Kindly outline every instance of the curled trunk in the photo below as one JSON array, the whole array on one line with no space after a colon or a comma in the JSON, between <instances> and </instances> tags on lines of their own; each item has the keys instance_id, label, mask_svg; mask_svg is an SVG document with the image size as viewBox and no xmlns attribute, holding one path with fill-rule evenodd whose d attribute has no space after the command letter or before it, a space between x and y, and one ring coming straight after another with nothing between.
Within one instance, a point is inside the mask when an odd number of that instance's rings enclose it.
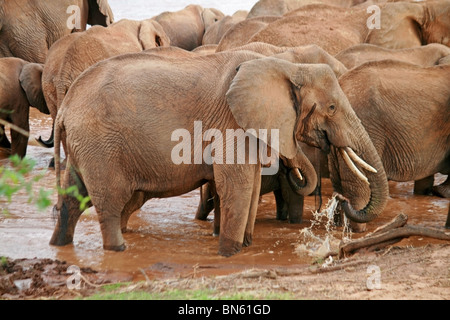
<instances>
[{"instance_id":1,"label":"curled trunk","mask_svg":"<svg viewBox=\"0 0 450 320\"><path fill-rule=\"evenodd\" d=\"M371 167L367 167L360 163L353 161L353 165L358 168L355 172L348 163L348 159L344 159L347 153L340 150L348 150L346 147L340 148L333 146L329 155L330 171L330 176L334 189L338 194L338 199L341 200L342 207L347 217L354 222L363 223L369 222L378 217L385 207L387 202L389 192L386 174L380 158L367 133L361 125L355 127L353 145L351 149ZM363 174L366 179L361 178L359 173Z\"/></svg>"}]
</instances>

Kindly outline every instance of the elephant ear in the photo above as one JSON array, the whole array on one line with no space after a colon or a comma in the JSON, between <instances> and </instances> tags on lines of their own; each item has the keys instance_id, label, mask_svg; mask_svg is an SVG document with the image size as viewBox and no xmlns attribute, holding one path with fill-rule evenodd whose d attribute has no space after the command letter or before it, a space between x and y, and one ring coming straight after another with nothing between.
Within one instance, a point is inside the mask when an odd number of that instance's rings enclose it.
<instances>
[{"instance_id":1,"label":"elephant ear","mask_svg":"<svg viewBox=\"0 0 450 320\"><path fill-rule=\"evenodd\" d=\"M30 105L36 108L41 112L45 114L50 114L49 110L45 101L42 89L42 79L43 65L35 63L28 63L23 67L19 77L20 84L26 95Z\"/></svg>"},{"instance_id":2,"label":"elephant ear","mask_svg":"<svg viewBox=\"0 0 450 320\"><path fill-rule=\"evenodd\" d=\"M87 23L90 25L100 25L106 27L114 22L114 18L113 13L111 9L107 0L88 0L89 10Z\"/></svg>"},{"instance_id":3,"label":"elephant ear","mask_svg":"<svg viewBox=\"0 0 450 320\"><path fill-rule=\"evenodd\" d=\"M143 50L145 50L157 47L170 46L170 40L163 28L158 22L154 20L149 19L141 21L140 26L139 24L138 39L142 46Z\"/></svg>"},{"instance_id":4,"label":"elephant ear","mask_svg":"<svg viewBox=\"0 0 450 320\"><path fill-rule=\"evenodd\" d=\"M205 29L205 33L211 25L225 17L225 15L220 11L216 9L212 8L207 8L203 10L202 15L202 19Z\"/></svg>"},{"instance_id":5,"label":"elephant ear","mask_svg":"<svg viewBox=\"0 0 450 320\"><path fill-rule=\"evenodd\" d=\"M235 119L240 127L246 130L253 129L258 133L260 129L266 129L268 134L267 137L267 142L271 145L273 130L278 130L279 138L279 146L278 151L285 157L291 159L297 154L297 144L294 133L297 117L296 102L293 93L293 88L299 85L292 80L297 68L295 64L283 60L272 58L263 58L242 63L238 69L237 75L234 78L226 95L227 102Z\"/></svg>"},{"instance_id":6,"label":"elephant ear","mask_svg":"<svg viewBox=\"0 0 450 320\"><path fill-rule=\"evenodd\" d=\"M380 20L380 24L379 28L374 28L370 30L364 42L384 47L394 49L409 48L423 45L422 44L422 28L424 16L424 8L422 4L403 2L396 2L392 3L387 3L379 13Z\"/></svg>"}]
</instances>

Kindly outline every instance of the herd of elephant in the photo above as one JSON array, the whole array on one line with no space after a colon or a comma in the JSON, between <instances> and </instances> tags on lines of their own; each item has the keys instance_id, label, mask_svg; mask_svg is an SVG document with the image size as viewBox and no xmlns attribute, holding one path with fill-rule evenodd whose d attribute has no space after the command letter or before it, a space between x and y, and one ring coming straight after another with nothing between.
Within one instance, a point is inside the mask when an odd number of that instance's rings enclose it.
<instances>
[{"instance_id":1,"label":"herd of elephant","mask_svg":"<svg viewBox=\"0 0 450 320\"><path fill-rule=\"evenodd\" d=\"M450 0L415 2L356 1L260 0L251 9L226 16L218 10L191 4L180 11L165 12L143 21L123 20L115 22L107 0L35 0L0 1L0 118L29 132L29 106L53 117L52 138L40 141L44 147L55 147L56 186L66 188L76 184L81 195L90 197L89 206L94 206L98 215L105 250L125 250L124 234L130 216L151 198L173 197L201 188L197 219L204 219L214 210L214 233L219 235L219 255L230 256L251 244L259 197L264 193L275 192L277 218L301 223L304 197L315 192L321 178L330 178L342 210L357 228L382 214L389 196L388 181L415 181L414 192L450 198L450 178L440 185L433 186L435 174L450 175ZM181 128L192 134L199 120L205 130L254 130L257 139L263 139L258 129L278 130L279 144L267 146L280 162L276 175L261 175L262 161L231 164L221 161L175 164L171 157L175 144L173 132ZM72 243L77 222L82 212L76 198L60 194L55 208L58 219L50 244L60 246ZM10 142L1 123L0 146L22 157L26 155L28 138L11 129ZM77 5L79 25L69 29L67 7ZM376 3L381 25L371 29L367 22L374 14L367 8ZM191 158L196 149L207 150L209 141L193 142ZM65 171L61 166L61 144L66 156Z\"/></svg>"}]
</instances>

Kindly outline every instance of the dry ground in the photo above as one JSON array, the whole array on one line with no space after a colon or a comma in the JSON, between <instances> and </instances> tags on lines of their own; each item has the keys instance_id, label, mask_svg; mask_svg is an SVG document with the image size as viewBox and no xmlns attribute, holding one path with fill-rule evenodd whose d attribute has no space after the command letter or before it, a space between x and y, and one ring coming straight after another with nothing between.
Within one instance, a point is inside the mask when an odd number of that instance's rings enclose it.
<instances>
[{"instance_id":1,"label":"dry ground","mask_svg":"<svg viewBox=\"0 0 450 320\"><path fill-rule=\"evenodd\" d=\"M297 268L251 269L236 273L219 276L198 276L202 273L194 269L191 275L160 280L151 280L136 282L120 287L116 292L142 291L160 293L175 290L209 290L210 294L209 298L218 299L238 293L261 299L269 298L308 299L410 299L445 300L450 298L450 245L444 241L411 248L404 239L399 244L375 253L358 253L349 258L333 261L325 267L317 263ZM67 263L46 259L27 259L13 260L3 259L0 271L0 295L2 299L70 299L88 296L100 291L104 283L116 282L106 274L89 268L81 269L81 288L70 290L67 285L67 280L72 274L67 273ZM371 266L379 267L379 286L376 282L377 273L372 271Z\"/></svg>"}]
</instances>

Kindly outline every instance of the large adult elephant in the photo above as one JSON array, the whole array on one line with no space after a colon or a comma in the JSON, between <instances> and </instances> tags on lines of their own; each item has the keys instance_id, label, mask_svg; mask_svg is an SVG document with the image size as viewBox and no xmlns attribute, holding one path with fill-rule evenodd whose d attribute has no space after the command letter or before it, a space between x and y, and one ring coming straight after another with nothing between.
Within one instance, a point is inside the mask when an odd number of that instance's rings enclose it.
<instances>
[{"instance_id":1,"label":"large adult elephant","mask_svg":"<svg viewBox=\"0 0 450 320\"><path fill-rule=\"evenodd\" d=\"M95 65L78 77L69 90L58 113L55 128L55 158L59 158L61 136L66 141L68 161L64 182L65 186L77 184L82 195L88 195L98 214L105 249L124 250L125 246L121 230L121 218L125 210L134 210L144 203L135 201L155 197L172 197L191 191L209 181L214 181L220 201L221 219L221 230L219 238L219 254L226 256L232 255L251 243L260 189L261 161L257 155L256 141L263 148L267 144L273 151L278 149L281 161L290 169L290 160L296 156L298 139L327 151L334 145L367 169L367 178L372 190L371 199L363 209L356 212L349 204L347 214L353 219L367 221L378 216L386 205L388 189L387 180L379 157L370 139L343 93L331 68L323 64L295 64L282 60L245 51L237 51L183 59L140 53L111 58ZM56 208L58 219L50 244L65 245L72 242L76 224L82 212L78 202L70 196L59 196ZM60 185L59 161L56 161L57 184ZM365 162L356 156L351 150L363 157ZM246 136L253 144L245 143Z\"/></svg>"},{"instance_id":2,"label":"large adult elephant","mask_svg":"<svg viewBox=\"0 0 450 320\"><path fill-rule=\"evenodd\" d=\"M387 3L379 6L380 12L367 12L366 6L349 9L320 4L314 4L305 6L293 11L278 19L247 39L247 42L265 42L279 46L294 46L310 44L316 44L333 55L352 46L363 43L368 43L394 49L409 48L431 43L440 43L450 47L450 0L442 0L440 1L430 1L418 3L402 2ZM218 43L222 50L231 48Z\"/></svg>"},{"instance_id":3,"label":"large adult elephant","mask_svg":"<svg viewBox=\"0 0 450 320\"><path fill-rule=\"evenodd\" d=\"M161 24L167 35L169 36L172 46L176 46L188 50L192 50L202 45L203 36L210 26L224 17L225 15L217 9L211 8L204 8L199 5L189 5L181 10L174 12L164 12L152 18Z\"/></svg>"},{"instance_id":4,"label":"large adult elephant","mask_svg":"<svg viewBox=\"0 0 450 320\"><path fill-rule=\"evenodd\" d=\"M317 177L316 168L309 162L318 158L314 149L303 143L299 142L301 147L295 160L296 167L300 168L304 177L302 189L292 185L290 177L285 171L281 170L276 174L269 177L263 176L262 178L261 195L270 192L274 192L277 202L277 218L284 220L288 218L291 223L299 223L302 221L303 207L303 197L310 194L316 186L317 182ZM343 64L322 49L314 45L304 46L291 48L289 47L278 47L264 43L252 43L230 50L231 51L251 51L266 56L270 56L295 63L321 63L328 64L337 77L343 75L347 70ZM213 198L218 198L213 194L209 195L214 188L206 185L203 189L201 186L200 194L202 195L196 217L204 221L213 207L213 202L207 200ZM177 56L179 54L185 57L188 52L180 49L175 51L173 46L170 51L164 49L159 52L153 50L148 54L157 54ZM128 222L132 212L127 215L122 215L122 220L121 225L122 231L126 231ZM220 220L215 218L215 233L218 234ZM220 215L217 211L215 216L220 217Z\"/></svg>"},{"instance_id":5,"label":"large adult elephant","mask_svg":"<svg viewBox=\"0 0 450 320\"><path fill-rule=\"evenodd\" d=\"M401 182L424 179L428 180L428 188L445 197L450 197L450 178L441 185L433 187L433 175L440 172L445 175L450 174L450 66L446 65L430 67L424 67L400 61L390 60L368 62L351 70L339 79L340 84L361 122L371 138L384 166L388 179ZM350 176L345 177L340 171L344 165L341 155L333 150L329 156L329 165L334 188L338 191L342 189L350 190L367 189L367 197L369 197L369 190ZM346 194L352 202L357 201L352 194ZM333 178L337 173L341 176L343 180Z\"/></svg>"},{"instance_id":6,"label":"large adult elephant","mask_svg":"<svg viewBox=\"0 0 450 320\"><path fill-rule=\"evenodd\" d=\"M30 63L19 58L10 57L10 58L0 58L0 119L4 120L26 131L29 131L29 110L31 105L44 114L50 114L42 93L41 80L43 66L40 64ZM7 148L11 148L11 153L24 157L26 153L28 141L28 137L19 132L13 128L11 130L11 144L5 133L3 124L0 124L0 147Z\"/></svg>"},{"instance_id":7,"label":"large adult elephant","mask_svg":"<svg viewBox=\"0 0 450 320\"><path fill-rule=\"evenodd\" d=\"M55 119L58 110L66 94L74 80L85 70L89 67L102 60L118 55L127 53L138 52L157 47L166 46L170 46L170 40L159 23L151 19L139 21L123 19L107 27L95 26L82 33L77 33L71 34L61 39L54 44L50 50L45 65L42 77L42 82L43 92L52 118ZM42 144L48 147L53 147L53 137L46 141L39 140Z\"/></svg>"},{"instance_id":8,"label":"large adult elephant","mask_svg":"<svg viewBox=\"0 0 450 320\"><path fill-rule=\"evenodd\" d=\"M113 14L107 0L60 0L56 1L40 0L17 0L13 1L0 0L0 57L18 57L30 62L44 63L46 58L47 52L54 42L66 35L78 30L82 31L86 29L86 24L107 26L113 22Z\"/></svg>"},{"instance_id":9,"label":"large adult elephant","mask_svg":"<svg viewBox=\"0 0 450 320\"><path fill-rule=\"evenodd\" d=\"M434 43L413 48L397 49L391 49L370 44L362 44L351 47L335 55L335 58L344 64L349 69L353 68L369 61L375 61L391 59L395 60L399 60L423 66L433 66L441 63L440 60L450 54L450 48L441 44Z\"/></svg>"}]
</instances>

